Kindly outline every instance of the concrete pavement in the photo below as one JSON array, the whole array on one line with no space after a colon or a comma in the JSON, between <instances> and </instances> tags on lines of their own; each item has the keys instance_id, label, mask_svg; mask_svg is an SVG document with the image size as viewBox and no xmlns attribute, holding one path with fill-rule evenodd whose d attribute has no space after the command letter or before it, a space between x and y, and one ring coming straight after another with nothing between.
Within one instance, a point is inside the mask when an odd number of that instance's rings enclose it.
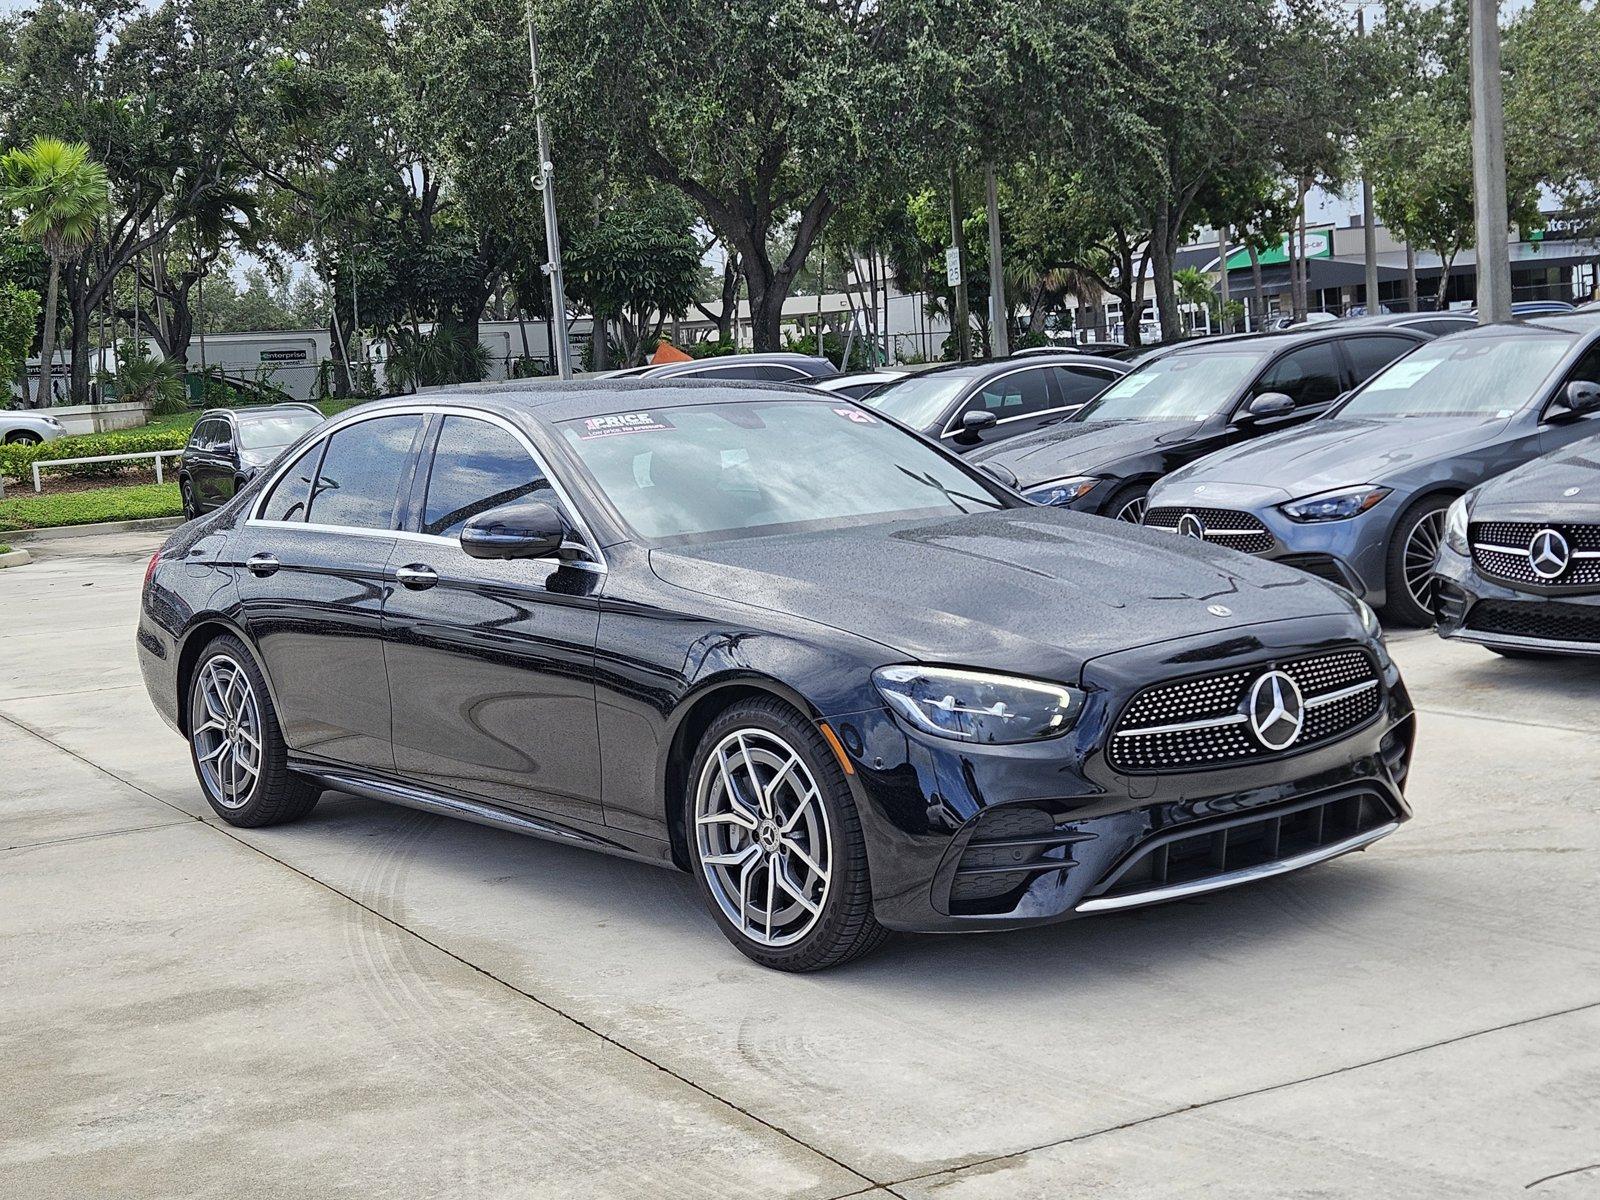
<instances>
[{"instance_id":1,"label":"concrete pavement","mask_svg":"<svg viewBox=\"0 0 1600 1200\"><path fill-rule=\"evenodd\" d=\"M134 664L131 633L143 565L157 538L123 534L29 545L40 561L0 578L0 1050L10 1078L0 1116L0 1195L931 1196L1581 1196L1600 1189L1600 664L1522 663L1410 633L1392 643L1424 715L1411 792L1418 819L1371 851L1295 877L1157 909L1001 936L899 939L868 961L818 977L786 977L751 966L718 935L686 877L332 793L304 823L260 832L225 828L205 808L182 744L151 711Z\"/></svg>"}]
</instances>

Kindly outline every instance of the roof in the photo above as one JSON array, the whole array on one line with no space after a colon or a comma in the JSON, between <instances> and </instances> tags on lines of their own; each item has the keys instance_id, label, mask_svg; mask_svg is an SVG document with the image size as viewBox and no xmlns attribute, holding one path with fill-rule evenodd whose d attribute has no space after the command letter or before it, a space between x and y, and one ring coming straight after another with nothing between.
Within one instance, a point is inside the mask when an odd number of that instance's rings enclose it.
<instances>
[{"instance_id":1,"label":"roof","mask_svg":"<svg viewBox=\"0 0 1600 1200\"><path fill-rule=\"evenodd\" d=\"M1296 326L1284 330L1202 338L1170 347L1163 356L1202 353L1220 349L1237 350L1241 348L1269 353L1288 347L1347 337L1360 330L1352 329L1353 322L1338 321ZM1397 330L1419 338L1427 337L1418 331L1401 328Z\"/></svg>"},{"instance_id":2,"label":"roof","mask_svg":"<svg viewBox=\"0 0 1600 1200\"><path fill-rule=\"evenodd\" d=\"M1116 361L1104 355L1063 350L1055 353L1032 353L1019 357L975 360L944 364L911 373L906 378L921 378L946 374L978 379L992 374L1030 366L1082 364L1099 368L1116 367Z\"/></svg>"},{"instance_id":3,"label":"roof","mask_svg":"<svg viewBox=\"0 0 1600 1200\"><path fill-rule=\"evenodd\" d=\"M432 390L422 394L371 401L359 407L369 410L432 404L456 404L502 414L529 416L547 424L630 409L664 409L706 404L747 402L759 398L805 399L820 403L838 403L839 399L800 383L754 381L625 377L574 381L527 379Z\"/></svg>"}]
</instances>

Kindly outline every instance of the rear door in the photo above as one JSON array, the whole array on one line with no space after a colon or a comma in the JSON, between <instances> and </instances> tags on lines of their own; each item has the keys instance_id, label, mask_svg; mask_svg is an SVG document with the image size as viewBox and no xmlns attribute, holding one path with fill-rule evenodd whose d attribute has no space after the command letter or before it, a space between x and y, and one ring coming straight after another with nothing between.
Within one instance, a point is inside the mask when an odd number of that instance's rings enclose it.
<instances>
[{"instance_id":1,"label":"rear door","mask_svg":"<svg viewBox=\"0 0 1600 1200\"><path fill-rule=\"evenodd\" d=\"M1053 415L1057 419L1070 415L1104 390L1123 373L1105 368L1082 364L1056 365L1052 370L1060 411Z\"/></svg>"},{"instance_id":2,"label":"rear door","mask_svg":"<svg viewBox=\"0 0 1600 1200\"><path fill-rule=\"evenodd\" d=\"M401 497L407 494L426 422L420 412L374 415L341 426L303 451L273 479L253 515L229 542L229 558L237 562L241 608L271 684L285 740L294 753L335 764L391 771L394 762L390 744L390 703L382 635L382 613Z\"/></svg>"},{"instance_id":3,"label":"rear door","mask_svg":"<svg viewBox=\"0 0 1600 1200\"><path fill-rule=\"evenodd\" d=\"M989 444L1030 431L1049 421L1065 415L1054 381L1055 367L1041 365L1014 369L992 377L981 384L957 410L942 439L948 448L964 453L980 444ZM963 432L962 421L968 412L988 412L996 417L997 424L976 437Z\"/></svg>"},{"instance_id":4,"label":"rear door","mask_svg":"<svg viewBox=\"0 0 1600 1200\"><path fill-rule=\"evenodd\" d=\"M1349 388L1357 387L1421 343L1418 339L1391 334L1365 334L1346 338L1341 341L1350 369Z\"/></svg>"},{"instance_id":5,"label":"rear door","mask_svg":"<svg viewBox=\"0 0 1600 1200\"><path fill-rule=\"evenodd\" d=\"M1265 393L1278 392L1288 395L1295 403L1294 411L1280 418L1252 423L1249 430L1253 436L1300 423L1319 415L1347 389L1345 367L1334 342L1329 340L1317 342L1288 351L1268 365L1252 386L1243 403Z\"/></svg>"},{"instance_id":6,"label":"rear door","mask_svg":"<svg viewBox=\"0 0 1600 1200\"><path fill-rule=\"evenodd\" d=\"M202 419L195 427L190 444L184 456L197 511L204 512L219 506L232 496L233 463L221 453L230 446L232 437L231 424L226 418L214 416Z\"/></svg>"},{"instance_id":7,"label":"rear door","mask_svg":"<svg viewBox=\"0 0 1600 1200\"><path fill-rule=\"evenodd\" d=\"M413 493L412 514L390 574L396 580L385 613L395 761L401 774L426 786L573 821L601 824L599 742L593 677L602 574L587 564L567 564L555 559L480 560L466 555L458 541L462 526L475 515L526 497L545 500L573 517L527 440L510 424L484 414L448 413L436 416Z\"/></svg>"}]
</instances>

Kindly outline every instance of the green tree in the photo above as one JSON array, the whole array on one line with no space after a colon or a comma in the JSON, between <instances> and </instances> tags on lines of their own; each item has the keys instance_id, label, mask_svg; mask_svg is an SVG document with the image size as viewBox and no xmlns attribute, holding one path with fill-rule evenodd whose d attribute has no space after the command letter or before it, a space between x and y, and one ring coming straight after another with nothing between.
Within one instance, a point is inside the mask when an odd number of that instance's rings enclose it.
<instances>
[{"instance_id":1,"label":"green tree","mask_svg":"<svg viewBox=\"0 0 1600 1200\"><path fill-rule=\"evenodd\" d=\"M7 281L0 281L0 399L7 398L12 382L25 381L26 360L39 325L41 307L38 293Z\"/></svg>"},{"instance_id":2,"label":"green tree","mask_svg":"<svg viewBox=\"0 0 1600 1200\"><path fill-rule=\"evenodd\" d=\"M99 222L109 206L105 168L90 159L87 145L38 136L29 145L11 150L0 162L0 207L21 213L20 233L41 243L50 263L41 337L41 370L35 405L42 407L49 403L60 283L63 265L77 261L96 234Z\"/></svg>"}]
</instances>

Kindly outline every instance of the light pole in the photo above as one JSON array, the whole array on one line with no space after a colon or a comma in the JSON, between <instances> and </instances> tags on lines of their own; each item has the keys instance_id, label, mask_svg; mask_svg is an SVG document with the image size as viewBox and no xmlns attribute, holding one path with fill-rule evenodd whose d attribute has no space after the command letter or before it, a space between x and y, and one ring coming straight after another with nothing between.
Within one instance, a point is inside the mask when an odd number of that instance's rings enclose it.
<instances>
[{"instance_id":1,"label":"light pole","mask_svg":"<svg viewBox=\"0 0 1600 1200\"><path fill-rule=\"evenodd\" d=\"M1363 222L1364 274L1364 299L1367 316L1377 315L1380 311L1374 200L1372 187L1363 163L1361 187ZM1365 37L1364 5L1357 10L1357 22L1358 36Z\"/></svg>"},{"instance_id":2,"label":"light pole","mask_svg":"<svg viewBox=\"0 0 1600 1200\"><path fill-rule=\"evenodd\" d=\"M991 357L1002 358L1009 356L1009 331L1007 326L996 175L990 165L986 170L986 200L989 254L990 294L989 309Z\"/></svg>"},{"instance_id":3,"label":"light pole","mask_svg":"<svg viewBox=\"0 0 1600 1200\"><path fill-rule=\"evenodd\" d=\"M542 197L547 250L547 262L544 269L550 280L553 329L559 331L554 347L558 374L563 380L570 380L573 375L568 334L560 237L553 190L554 174L542 112L538 51L532 0L526 10L532 93L534 106L539 172L536 182ZM606 336L597 320L592 335Z\"/></svg>"},{"instance_id":4,"label":"light pole","mask_svg":"<svg viewBox=\"0 0 1600 1200\"><path fill-rule=\"evenodd\" d=\"M1511 318L1511 292L1507 226L1509 222L1506 179L1500 38L1497 0L1470 0L1470 50L1472 70L1472 133L1474 189L1476 217L1477 303L1479 322L1485 324Z\"/></svg>"},{"instance_id":5,"label":"light pole","mask_svg":"<svg viewBox=\"0 0 1600 1200\"><path fill-rule=\"evenodd\" d=\"M950 201L951 247L947 255L947 280L953 291L957 361L967 361L969 357L970 330L965 277L965 245L959 170L953 165L950 169Z\"/></svg>"}]
</instances>

